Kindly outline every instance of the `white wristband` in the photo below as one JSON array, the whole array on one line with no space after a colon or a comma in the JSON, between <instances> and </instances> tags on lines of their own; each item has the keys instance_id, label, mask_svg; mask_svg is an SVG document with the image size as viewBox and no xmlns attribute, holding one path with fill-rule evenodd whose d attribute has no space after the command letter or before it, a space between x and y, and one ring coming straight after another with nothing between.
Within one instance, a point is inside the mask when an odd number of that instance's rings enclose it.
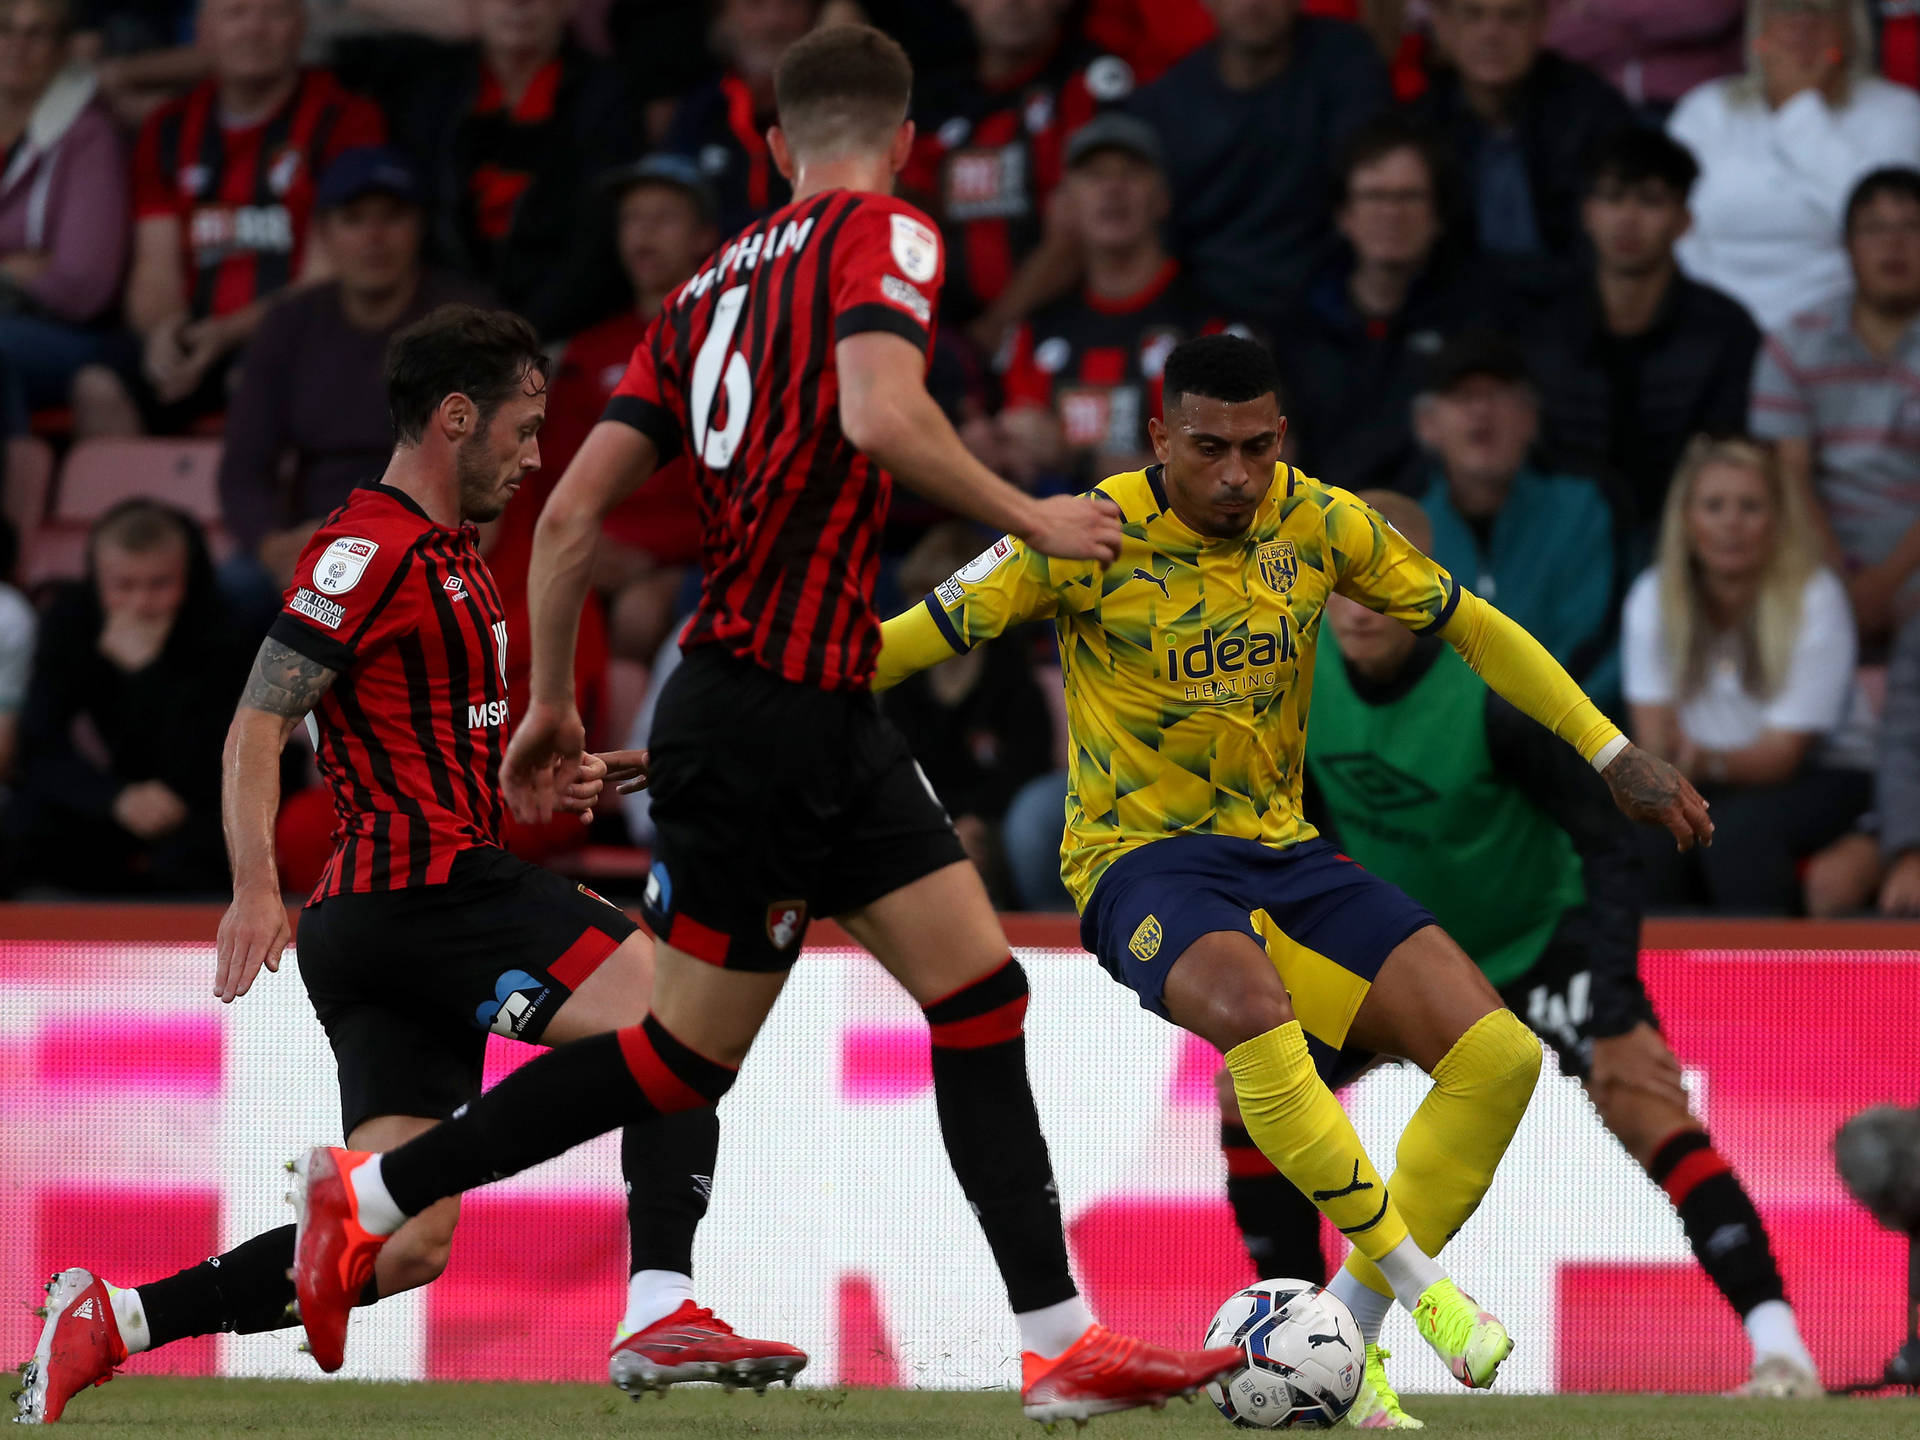
<instances>
[{"instance_id":1,"label":"white wristband","mask_svg":"<svg viewBox=\"0 0 1920 1440\"><path fill-rule=\"evenodd\" d=\"M1598 751L1590 762L1597 772L1603 772L1618 755L1627 748L1630 743L1628 737L1623 734L1617 736Z\"/></svg>"}]
</instances>

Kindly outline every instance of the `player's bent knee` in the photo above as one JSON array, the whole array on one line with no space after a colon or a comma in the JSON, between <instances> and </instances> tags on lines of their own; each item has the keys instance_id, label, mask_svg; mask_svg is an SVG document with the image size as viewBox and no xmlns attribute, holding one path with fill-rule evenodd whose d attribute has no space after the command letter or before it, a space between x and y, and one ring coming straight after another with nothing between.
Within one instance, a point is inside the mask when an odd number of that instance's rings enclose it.
<instances>
[{"instance_id":1,"label":"player's bent knee","mask_svg":"<svg viewBox=\"0 0 1920 1440\"><path fill-rule=\"evenodd\" d=\"M1288 992L1272 962L1257 942L1239 932L1223 932L1198 939L1172 966L1164 992L1168 1013L1178 1024L1199 1035L1223 1052L1283 1026L1295 1018Z\"/></svg>"},{"instance_id":2,"label":"player's bent knee","mask_svg":"<svg viewBox=\"0 0 1920 1440\"><path fill-rule=\"evenodd\" d=\"M1509 1090L1529 1098L1536 1087L1543 1066L1543 1053L1540 1041L1530 1028L1510 1009L1503 1007L1484 1016L1470 1032L1484 1037L1485 1073L1489 1081L1503 1090Z\"/></svg>"}]
</instances>

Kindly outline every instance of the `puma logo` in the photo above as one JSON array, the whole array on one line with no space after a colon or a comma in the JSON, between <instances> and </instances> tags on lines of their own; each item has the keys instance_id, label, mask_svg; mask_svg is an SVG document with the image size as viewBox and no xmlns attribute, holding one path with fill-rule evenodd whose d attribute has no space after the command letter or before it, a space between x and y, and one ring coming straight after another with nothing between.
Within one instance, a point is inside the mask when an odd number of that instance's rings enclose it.
<instances>
[{"instance_id":1,"label":"puma logo","mask_svg":"<svg viewBox=\"0 0 1920 1440\"><path fill-rule=\"evenodd\" d=\"M1170 599L1168 584L1174 566L1170 563L1164 575L1156 576L1148 570L1137 567L1133 569L1131 578L1144 580L1155 585L1162 591L1163 597Z\"/></svg>"},{"instance_id":2,"label":"puma logo","mask_svg":"<svg viewBox=\"0 0 1920 1440\"><path fill-rule=\"evenodd\" d=\"M1358 1161L1354 1163L1352 1182L1347 1186L1338 1190L1316 1191L1312 1192L1312 1199L1317 1205L1374 1188L1371 1183L1359 1180Z\"/></svg>"},{"instance_id":3,"label":"puma logo","mask_svg":"<svg viewBox=\"0 0 1920 1440\"><path fill-rule=\"evenodd\" d=\"M1308 1340L1310 1348L1315 1348L1328 1343L1338 1343L1352 1354L1350 1345L1337 1331L1332 1334L1319 1334L1309 1333Z\"/></svg>"}]
</instances>

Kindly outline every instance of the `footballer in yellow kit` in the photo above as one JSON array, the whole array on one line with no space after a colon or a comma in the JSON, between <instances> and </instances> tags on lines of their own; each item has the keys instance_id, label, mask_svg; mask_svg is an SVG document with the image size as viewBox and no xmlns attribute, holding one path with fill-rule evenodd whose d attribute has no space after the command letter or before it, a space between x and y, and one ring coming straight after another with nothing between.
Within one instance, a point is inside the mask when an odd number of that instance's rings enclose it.
<instances>
[{"instance_id":1,"label":"footballer in yellow kit","mask_svg":"<svg viewBox=\"0 0 1920 1440\"><path fill-rule=\"evenodd\" d=\"M1162 414L1149 422L1159 465L1104 481L1093 500L1119 509L1125 542L1114 564L1051 560L1003 538L885 628L875 687L883 688L1029 619L1056 620L1072 742L1062 875L1082 915L1083 944L1149 1008L1225 1051L1243 1119L1259 1147L1356 1245L1333 1290L1350 1301L1392 1294L1462 1384L1487 1386L1513 1344L1501 1325L1455 1288L1431 1257L1476 1207L1529 1099L1541 1063L1538 1042L1422 907L1335 851L1300 817L1300 791L1315 646L1326 596L1334 591L1451 642L1490 686L1595 761L1628 814L1665 824L1684 846L1711 833L1702 801L1672 768L1631 746L1538 643L1419 552L1354 495L1306 476L1278 458L1285 431L1272 356L1254 341L1221 334L1186 342L1166 360ZM1377 1052L1404 1056L1431 1073L1435 1085L1402 1137L1392 1187L1380 1180L1323 1077Z\"/></svg>"}]
</instances>

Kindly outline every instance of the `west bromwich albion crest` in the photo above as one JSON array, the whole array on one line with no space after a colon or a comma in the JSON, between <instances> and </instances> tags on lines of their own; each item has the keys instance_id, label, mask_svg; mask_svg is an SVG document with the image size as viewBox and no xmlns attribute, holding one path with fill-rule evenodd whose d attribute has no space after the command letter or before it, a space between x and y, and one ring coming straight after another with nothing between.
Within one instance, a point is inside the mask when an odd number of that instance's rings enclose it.
<instances>
[{"instance_id":1,"label":"west bromwich albion crest","mask_svg":"<svg viewBox=\"0 0 1920 1440\"><path fill-rule=\"evenodd\" d=\"M1291 589L1297 574L1297 564L1294 542L1290 540L1280 540L1261 545L1257 555L1262 579L1276 593L1285 594Z\"/></svg>"}]
</instances>

